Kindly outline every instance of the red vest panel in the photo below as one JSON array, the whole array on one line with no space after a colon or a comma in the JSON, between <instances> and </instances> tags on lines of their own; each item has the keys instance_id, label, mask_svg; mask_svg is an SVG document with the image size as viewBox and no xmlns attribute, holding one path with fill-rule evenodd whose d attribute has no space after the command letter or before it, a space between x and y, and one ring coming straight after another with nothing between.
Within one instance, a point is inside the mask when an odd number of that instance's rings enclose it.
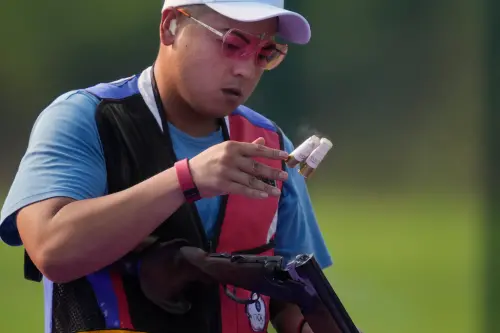
<instances>
[{"instance_id":1,"label":"red vest panel","mask_svg":"<svg viewBox=\"0 0 500 333\"><path fill-rule=\"evenodd\" d=\"M271 197L264 199L252 199L237 195L229 195L217 251L230 253L258 247L268 243L273 239L276 227L279 198ZM249 305L240 304L229 298L221 287L220 293L222 317L222 333L239 333L266 332L269 321L269 297L261 296L256 303ZM280 150L280 137L276 131L254 125L246 118L239 114L234 114L229 117L229 132L231 140L246 142L251 142L260 137L264 137L266 146ZM278 160L272 160L256 158L256 160L278 169L282 169L282 162ZM257 296L246 290L237 289L234 294L239 298L246 299ZM261 255L273 255L275 251L269 250ZM282 181L277 181L277 187L282 189ZM229 290L234 291L233 286L228 286Z\"/></svg>"}]
</instances>

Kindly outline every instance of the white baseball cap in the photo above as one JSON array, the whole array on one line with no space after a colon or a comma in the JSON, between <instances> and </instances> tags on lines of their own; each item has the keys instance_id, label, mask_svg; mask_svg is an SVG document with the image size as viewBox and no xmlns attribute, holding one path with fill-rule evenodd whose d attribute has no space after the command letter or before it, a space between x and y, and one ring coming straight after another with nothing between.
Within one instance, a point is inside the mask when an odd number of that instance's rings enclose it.
<instances>
[{"instance_id":1,"label":"white baseball cap","mask_svg":"<svg viewBox=\"0 0 500 333\"><path fill-rule=\"evenodd\" d=\"M222 15L234 20L242 22L253 22L263 20L274 17L279 17L279 22L278 35L289 42L299 44L304 44L308 43L311 37L311 30L308 22L301 14L284 9L284 0L165 0L162 11L170 7L177 7L203 4Z\"/></svg>"}]
</instances>

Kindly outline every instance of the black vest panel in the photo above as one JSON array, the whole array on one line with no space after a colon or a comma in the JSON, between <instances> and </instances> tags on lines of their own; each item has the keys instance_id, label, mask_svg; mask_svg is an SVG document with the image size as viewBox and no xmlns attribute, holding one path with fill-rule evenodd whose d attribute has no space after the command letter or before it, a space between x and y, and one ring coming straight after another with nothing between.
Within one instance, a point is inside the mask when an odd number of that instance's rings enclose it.
<instances>
[{"instance_id":1,"label":"black vest panel","mask_svg":"<svg viewBox=\"0 0 500 333\"><path fill-rule=\"evenodd\" d=\"M173 166L175 159L169 135L164 135L140 94L119 100L102 100L96 111L96 121L104 153L107 171L108 193L111 194L131 187ZM142 292L136 275L122 273L123 286L127 297L132 324L136 330L151 333L182 333L187 332L220 333L220 323L218 286L210 287L194 284L189 289L189 294L185 295L192 303L192 309L184 315L174 315L166 312L147 299ZM53 333L66 333L102 329L107 329L92 288L85 278L63 284L54 284L53 303ZM184 204L169 218L152 233L162 242L177 239L185 239L192 245L210 251L210 245L207 240L194 204ZM121 260L130 262L139 258L141 253L131 253Z\"/></svg>"}]
</instances>

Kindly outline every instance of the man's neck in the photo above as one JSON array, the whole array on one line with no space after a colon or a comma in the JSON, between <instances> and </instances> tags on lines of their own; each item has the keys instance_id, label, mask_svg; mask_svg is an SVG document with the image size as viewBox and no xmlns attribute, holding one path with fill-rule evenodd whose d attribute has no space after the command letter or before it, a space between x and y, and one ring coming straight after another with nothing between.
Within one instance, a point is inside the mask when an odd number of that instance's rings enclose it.
<instances>
[{"instance_id":1,"label":"man's neck","mask_svg":"<svg viewBox=\"0 0 500 333\"><path fill-rule=\"evenodd\" d=\"M168 78L160 74L162 72L157 63L154 68L154 73L158 89L164 110L159 110L159 112L165 112L166 119L177 128L183 132L194 137L201 137L209 135L218 129L219 125L217 119L210 117L205 117L191 108L179 95L173 85Z\"/></svg>"}]
</instances>

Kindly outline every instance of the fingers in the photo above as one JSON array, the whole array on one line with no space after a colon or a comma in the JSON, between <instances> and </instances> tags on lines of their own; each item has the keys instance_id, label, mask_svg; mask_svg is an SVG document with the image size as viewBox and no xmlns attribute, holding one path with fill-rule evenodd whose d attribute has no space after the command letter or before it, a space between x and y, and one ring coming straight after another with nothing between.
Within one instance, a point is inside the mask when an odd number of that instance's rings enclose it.
<instances>
[{"instance_id":1,"label":"fingers","mask_svg":"<svg viewBox=\"0 0 500 333\"><path fill-rule=\"evenodd\" d=\"M266 183L266 180L279 180L283 181L288 178L288 174L279 168L273 168L263 163L257 162L253 157L259 157L277 160L283 160L288 157L288 153L277 149L273 149L265 146L265 139L259 138L250 143L231 141L226 141L222 146L223 150L213 158L214 168L209 168L215 173L213 178L207 178L212 180L210 186L213 192L219 193L229 193L242 195L253 198L265 198L270 196L277 197L281 195L281 191L276 187Z\"/></svg>"},{"instance_id":2,"label":"fingers","mask_svg":"<svg viewBox=\"0 0 500 333\"><path fill-rule=\"evenodd\" d=\"M257 190L235 182L232 182L229 188L230 193L235 194L237 194L252 198L259 199L264 199L269 197L269 194L265 192Z\"/></svg>"},{"instance_id":3,"label":"fingers","mask_svg":"<svg viewBox=\"0 0 500 333\"><path fill-rule=\"evenodd\" d=\"M270 148L265 146L265 142L263 138L259 138L252 143L248 143L240 142L237 143L237 148L240 154L245 156L252 157L262 157L272 159L283 160L288 157L288 153L285 151Z\"/></svg>"},{"instance_id":4,"label":"fingers","mask_svg":"<svg viewBox=\"0 0 500 333\"><path fill-rule=\"evenodd\" d=\"M278 188L271 185L265 183L261 180L254 176L240 171L234 170L228 175L233 183L230 186L234 187L229 190L233 193L234 190L238 190L242 194L253 197L260 197L264 198L268 196L280 196L281 192ZM246 188L242 188L242 186Z\"/></svg>"},{"instance_id":5,"label":"fingers","mask_svg":"<svg viewBox=\"0 0 500 333\"><path fill-rule=\"evenodd\" d=\"M257 138L257 139L253 141L253 144L257 144L264 145L265 143L265 139L261 137Z\"/></svg>"},{"instance_id":6,"label":"fingers","mask_svg":"<svg viewBox=\"0 0 500 333\"><path fill-rule=\"evenodd\" d=\"M251 158L239 157L235 161L239 169L250 175L263 177L272 180L280 180L284 181L288 178L288 174L280 169L270 167L270 166L260 163Z\"/></svg>"}]
</instances>

